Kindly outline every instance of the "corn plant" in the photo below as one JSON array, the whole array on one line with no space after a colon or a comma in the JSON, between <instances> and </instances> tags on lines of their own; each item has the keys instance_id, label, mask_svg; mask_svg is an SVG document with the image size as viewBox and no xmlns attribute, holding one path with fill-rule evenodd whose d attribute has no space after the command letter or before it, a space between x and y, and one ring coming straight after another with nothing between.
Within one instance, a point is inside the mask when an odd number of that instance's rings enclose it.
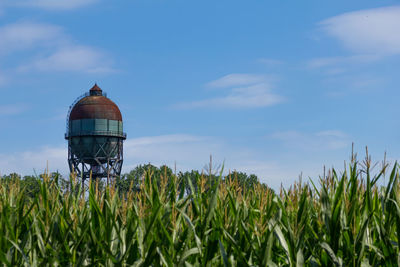
<instances>
[{"instance_id":1,"label":"corn plant","mask_svg":"<svg viewBox=\"0 0 400 267\"><path fill-rule=\"evenodd\" d=\"M327 176L319 177L319 181L311 180L307 183L297 182L287 189L282 188L278 194L266 185L255 183L249 188L243 188L234 175L212 176L198 174L194 180L167 173L154 180L151 170L147 171L140 183L140 187L122 194L113 186L103 188L95 181L90 182L87 192L83 192L77 178L72 175L68 187L61 188L58 182L46 174L39 182L39 190L28 195L26 189L16 180L0 180L0 263L5 266L400 266L400 253L398 244L400 237L400 201L399 168L396 163L388 173L386 164L378 171L374 171L369 157L360 163L353 156L350 164L341 172L331 168ZM384 186L380 181L387 174L388 181Z\"/></svg>"}]
</instances>

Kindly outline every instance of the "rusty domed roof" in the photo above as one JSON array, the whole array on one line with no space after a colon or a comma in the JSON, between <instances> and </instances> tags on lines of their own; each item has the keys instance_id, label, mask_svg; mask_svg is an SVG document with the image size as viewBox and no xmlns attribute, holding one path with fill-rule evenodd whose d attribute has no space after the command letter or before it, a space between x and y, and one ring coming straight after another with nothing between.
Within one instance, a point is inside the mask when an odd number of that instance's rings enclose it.
<instances>
[{"instance_id":1,"label":"rusty domed roof","mask_svg":"<svg viewBox=\"0 0 400 267\"><path fill-rule=\"evenodd\" d=\"M70 115L69 120L90 119L105 119L122 121L122 116L120 111L117 105L112 101L106 97L102 95L102 90L95 84L90 91L90 95L83 98L76 103L72 109Z\"/></svg>"}]
</instances>

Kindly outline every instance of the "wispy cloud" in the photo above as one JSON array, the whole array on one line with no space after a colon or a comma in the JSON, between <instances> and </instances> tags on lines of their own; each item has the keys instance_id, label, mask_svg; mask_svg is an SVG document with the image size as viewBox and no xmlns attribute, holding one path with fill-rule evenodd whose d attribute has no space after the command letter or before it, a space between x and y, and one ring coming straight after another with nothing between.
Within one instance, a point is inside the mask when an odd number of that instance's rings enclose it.
<instances>
[{"instance_id":1,"label":"wispy cloud","mask_svg":"<svg viewBox=\"0 0 400 267\"><path fill-rule=\"evenodd\" d=\"M245 74L235 73L233 74L229 74L218 79L210 82L207 85L207 87L216 88L223 88L235 86L240 86L259 83L264 82L267 78L268 77L264 75L252 74Z\"/></svg>"},{"instance_id":2,"label":"wispy cloud","mask_svg":"<svg viewBox=\"0 0 400 267\"><path fill-rule=\"evenodd\" d=\"M71 71L92 73L93 72L113 72L111 61L109 57L103 52L96 48L84 45L78 44L60 27L48 24L31 22L20 22L6 25L0 28L0 56L11 56L15 53L29 52L27 57L23 57L23 62L19 62L19 67L16 68L20 71Z\"/></svg>"},{"instance_id":3,"label":"wispy cloud","mask_svg":"<svg viewBox=\"0 0 400 267\"><path fill-rule=\"evenodd\" d=\"M307 64L308 67L312 69L319 68L329 68L336 67L334 68L341 67L346 67L353 64L358 64L369 63L374 62L380 59L381 57L377 55L369 55L363 54L365 55L340 56L336 57L331 57L317 58L310 60Z\"/></svg>"},{"instance_id":4,"label":"wispy cloud","mask_svg":"<svg viewBox=\"0 0 400 267\"><path fill-rule=\"evenodd\" d=\"M181 143L196 142L203 141L207 138L197 136L182 134L172 134L170 135L153 136L149 137L141 137L132 139L128 139L126 143L125 144L126 147L131 147L149 145L154 145L170 143L176 144L177 143Z\"/></svg>"},{"instance_id":5,"label":"wispy cloud","mask_svg":"<svg viewBox=\"0 0 400 267\"><path fill-rule=\"evenodd\" d=\"M270 79L266 75L246 74L230 74L209 83L206 86L210 88L221 88L228 89L228 93L224 95L207 99L178 104L174 107L187 109L188 108L202 108L206 107L217 108L257 108L269 106L277 104L283 101L283 97L272 92L273 85Z\"/></svg>"},{"instance_id":6,"label":"wispy cloud","mask_svg":"<svg viewBox=\"0 0 400 267\"><path fill-rule=\"evenodd\" d=\"M347 48L358 54L374 54L383 55L400 54L400 35L397 33L400 28L400 6L390 6L387 7L363 10L346 13L327 19L321 22L320 25L326 33L336 38Z\"/></svg>"},{"instance_id":7,"label":"wispy cloud","mask_svg":"<svg viewBox=\"0 0 400 267\"><path fill-rule=\"evenodd\" d=\"M0 116L7 116L19 114L27 110L28 108L28 106L24 104L9 104L7 105L0 105Z\"/></svg>"},{"instance_id":8,"label":"wispy cloud","mask_svg":"<svg viewBox=\"0 0 400 267\"><path fill-rule=\"evenodd\" d=\"M224 163L224 173L235 170L257 175L261 181L278 190L281 183L288 187L302 172L307 176L316 177L323 166L322 159L316 159L299 164L298 159L290 160L282 163L276 159L271 160L268 156L258 153L251 149L233 144L226 140L214 137L201 136L184 134L169 134L171 135L149 136L127 139L124 144L124 159L123 172L127 172L140 164L150 163L157 166L166 165L173 168L176 162L177 171L196 170L202 171L204 167L209 161L209 156L213 155L214 167ZM69 173L67 161L67 144L60 146L46 146L36 149L12 153L0 153L0 175L15 172L25 175L32 174L34 169L39 173L46 169L47 161L50 171L59 170L64 176ZM275 138L280 138L289 145L306 140L305 147L311 143L310 139L319 139L320 143L312 145L329 146L332 150L342 146L341 142L336 144L331 140L342 140L348 136L339 131L322 131L308 135L295 132L277 133ZM294 153L304 154L298 147L291 147ZM328 144L322 143L331 139Z\"/></svg>"},{"instance_id":9,"label":"wispy cloud","mask_svg":"<svg viewBox=\"0 0 400 267\"><path fill-rule=\"evenodd\" d=\"M5 74L0 70L0 87L5 84L6 84L7 79Z\"/></svg>"},{"instance_id":10,"label":"wispy cloud","mask_svg":"<svg viewBox=\"0 0 400 267\"><path fill-rule=\"evenodd\" d=\"M346 80L346 74L352 73L352 78L355 82L359 77L355 78L355 73L369 64L379 61L382 57L381 55L371 54L364 54L360 55L342 56L332 57L328 57L314 58L305 63L308 70L317 71L321 73L326 76L335 77L335 82L342 80Z\"/></svg>"},{"instance_id":11,"label":"wispy cloud","mask_svg":"<svg viewBox=\"0 0 400 267\"><path fill-rule=\"evenodd\" d=\"M172 167L176 161L179 170L200 169L206 164L210 153L217 157L219 162L223 161L222 151L224 151L223 144L215 138L183 134L170 134L172 135L150 136L127 139L124 143L124 159L123 172L129 171L139 164L151 163L158 166L165 164ZM51 170L58 170L63 174L69 174L67 159L67 144L60 146L46 146L35 149L11 153L2 153L0 150L0 174L15 172L19 173L23 175L32 174L34 168L39 172L45 170L47 161ZM12 111L7 108L7 113Z\"/></svg>"},{"instance_id":12,"label":"wispy cloud","mask_svg":"<svg viewBox=\"0 0 400 267\"><path fill-rule=\"evenodd\" d=\"M128 139L124 144L125 162L124 170L127 171L137 165L149 162L156 165L166 164L173 167L175 161L180 169L198 168L202 168L202 164L206 162L210 154L216 155L220 153L222 149L219 141L214 138L209 137L181 134L170 134L172 135L151 136Z\"/></svg>"},{"instance_id":13,"label":"wispy cloud","mask_svg":"<svg viewBox=\"0 0 400 267\"><path fill-rule=\"evenodd\" d=\"M54 147L46 146L37 149L37 150L17 152L15 153L0 154L0 175L14 172L18 173L22 175L30 175L34 174L34 170L38 172L38 174L42 173L46 168L48 164L50 170L56 171L57 170L64 174L68 173L67 156L67 147Z\"/></svg>"},{"instance_id":14,"label":"wispy cloud","mask_svg":"<svg viewBox=\"0 0 400 267\"><path fill-rule=\"evenodd\" d=\"M31 22L17 22L17 23L5 25L0 28L0 55L8 55L16 51L21 50L33 49L37 47L51 47L59 45L62 45L62 43L66 42L66 35L62 31L61 27L56 26L48 24L39 23Z\"/></svg>"},{"instance_id":15,"label":"wispy cloud","mask_svg":"<svg viewBox=\"0 0 400 267\"><path fill-rule=\"evenodd\" d=\"M285 146L289 147L294 150L300 149L309 151L310 150L314 151L317 150L334 150L343 148L347 147L350 143L349 136L343 132L338 130L327 130L323 131L311 133L307 133L296 131L287 131L274 133L270 137L281 141Z\"/></svg>"},{"instance_id":16,"label":"wispy cloud","mask_svg":"<svg viewBox=\"0 0 400 267\"><path fill-rule=\"evenodd\" d=\"M183 134L172 134L168 135L141 137L129 139L124 144L124 164L123 171L127 172L139 164L150 163L159 166L165 164L173 168L176 162L177 171L183 171L195 169L202 171L204 167L208 162L210 154L213 156L214 167L224 163L225 175L234 170L241 171L258 175L262 182L268 183L268 185L278 189L282 181L285 183L292 181L291 178L296 177L301 173L295 169L289 170L284 166L275 161L272 161L262 157L251 149L234 145L225 140L214 137L202 136Z\"/></svg>"},{"instance_id":17,"label":"wispy cloud","mask_svg":"<svg viewBox=\"0 0 400 267\"><path fill-rule=\"evenodd\" d=\"M179 170L202 169L211 154L215 157L215 162L222 162L224 158L223 152L227 147L219 140L209 137L181 134L170 134L172 135L150 136L127 139L124 143L124 159L123 172L127 172L138 165L149 163L159 166L165 164L171 167L176 163ZM69 171L67 161L67 145L64 146L47 146L32 150L18 152L14 153L0 154L0 173L3 174L12 172L16 172L23 175L32 174L34 168L40 172L45 170L47 160L50 170L57 170L66 175Z\"/></svg>"},{"instance_id":18,"label":"wispy cloud","mask_svg":"<svg viewBox=\"0 0 400 267\"><path fill-rule=\"evenodd\" d=\"M261 58L257 60L259 61L257 62L259 62L267 66L272 67L280 66L281 65L285 63L281 60L274 59L268 58Z\"/></svg>"},{"instance_id":19,"label":"wispy cloud","mask_svg":"<svg viewBox=\"0 0 400 267\"><path fill-rule=\"evenodd\" d=\"M288 181L288 177L296 177L298 173L294 174L295 170L290 174L285 166L281 166L276 162L258 158L253 152L248 149L230 144L224 140L213 137L191 135L185 134L169 134L171 135L150 136L127 139L124 144L124 159L123 172L127 172L140 164L150 163L157 166L165 164L173 169L176 163L177 171L196 170L202 171L204 167L209 161L209 155L213 156L214 167L219 166L224 163L225 175L231 170L243 171L256 174L262 181L267 183L271 186L279 187L281 181ZM32 174L34 169L39 173L46 169L47 161L50 171L59 170L64 176L69 173L67 161L67 148L65 143L65 146L45 146L37 149L18 152L14 153L0 154L0 175L15 172L25 175Z\"/></svg>"},{"instance_id":20,"label":"wispy cloud","mask_svg":"<svg viewBox=\"0 0 400 267\"><path fill-rule=\"evenodd\" d=\"M110 65L109 60L103 53L94 48L86 46L64 46L57 51L50 55L46 57L37 59L29 64L20 66L19 70L25 71L29 70L50 71L77 71L93 73L105 73L114 71L111 67L107 67Z\"/></svg>"},{"instance_id":21,"label":"wispy cloud","mask_svg":"<svg viewBox=\"0 0 400 267\"><path fill-rule=\"evenodd\" d=\"M9 0L7 1L3 1L3 6L16 7L32 7L50 10L69 10L78 8L92 4L98 1L99 0L19 0L17 1L13 0Z\"/></svg>"}]
</instances>

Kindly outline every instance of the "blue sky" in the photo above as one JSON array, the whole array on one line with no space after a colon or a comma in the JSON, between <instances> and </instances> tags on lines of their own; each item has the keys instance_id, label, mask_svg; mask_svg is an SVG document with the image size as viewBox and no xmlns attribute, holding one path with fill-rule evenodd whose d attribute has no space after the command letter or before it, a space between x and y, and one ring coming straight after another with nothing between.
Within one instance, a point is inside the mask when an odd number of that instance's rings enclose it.
<instances>
[{"instance_id":1,"label":"blue sky","mask_svg":"<svg viewBox=\"0 0 400 267\"><path fill-rule=\"evenodd\" d=\"M367 144L374 160L381 160L385 151L390 161L400 158L400 129L398 105L400 38L400 1L220 1L149 0L119 1L89 0L0 0L0 174L15 172L26 174L43 171L48 161L50 169L67 173L67 144L64 138L66 113L70 104L96 82L121 109L128 138L125 143L124 172L142 163L177 165L178 170L203 169L211 153L216 163L225 163L225 170L237 170L257 174L262 181L275 188L290 185L302 173L304 179L322 174L323 166L343 168L343 162L349 159L353 141L357 152L362 155Z\"/></svg>"}]
</instances>

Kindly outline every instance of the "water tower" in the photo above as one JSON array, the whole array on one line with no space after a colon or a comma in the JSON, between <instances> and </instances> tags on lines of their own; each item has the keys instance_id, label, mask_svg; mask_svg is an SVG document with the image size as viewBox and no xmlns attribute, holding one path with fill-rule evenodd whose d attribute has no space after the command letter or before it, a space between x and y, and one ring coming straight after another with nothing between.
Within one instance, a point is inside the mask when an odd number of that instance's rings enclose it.
<instances>
[{"instance_id":1,"label":"water tower","mask_svg":"<svg viewBox=\"0 0 400 267\"><path fill-rule=\"evenodd\" d=\"M83 179L83 182L91 176L92 179L107 178L107 185L110 179L120 175L123 161L123 142L126 138L126 134L123 131L122 115L117 105L107 97L105 93L95 84L88 92L77 99L70 107L67 118L67 127L65 137L68 142L68 160L70 171Z\"/></svg>"}]
</instances>

